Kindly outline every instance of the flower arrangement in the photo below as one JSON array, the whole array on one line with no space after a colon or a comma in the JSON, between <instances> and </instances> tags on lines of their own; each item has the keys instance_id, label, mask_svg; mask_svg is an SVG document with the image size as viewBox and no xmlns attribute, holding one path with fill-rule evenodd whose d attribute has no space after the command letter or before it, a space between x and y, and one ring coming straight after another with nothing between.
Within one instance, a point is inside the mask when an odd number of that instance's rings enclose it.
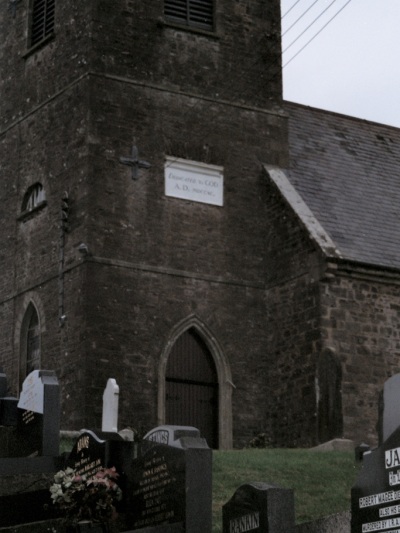
<instances>
[{"instance_id":1,"label":"flower arrangement","mask_svg":"<svg viewBox=\"0 0 400 533\"><path fill-rule=\"evenodd\" d=\"M90 476L80 475L72 468L67 468L58 472L54 476L54 482L50 488L52 502L65 514L67 522L72 523L76 523L83 520L90 520L96 522L106 522L116 518L115 504L122 499L122 493L116 481L118 476L115 468L102 468L94 474Z\"/></svg>"}]
</instances>

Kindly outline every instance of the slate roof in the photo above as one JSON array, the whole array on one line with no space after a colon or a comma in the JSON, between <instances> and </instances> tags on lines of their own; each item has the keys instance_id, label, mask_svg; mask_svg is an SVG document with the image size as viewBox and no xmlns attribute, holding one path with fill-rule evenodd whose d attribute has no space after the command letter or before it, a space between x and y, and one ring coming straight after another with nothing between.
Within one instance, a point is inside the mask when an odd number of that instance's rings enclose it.
<instances>
[{"instance_id":1,"label":"slate roof","mask_svg":"<svg viewBox=\"0 0 400 533\"><path fill-rule=\"evenodd\" d=\"M290 167L286 172L287 177L319 223L332 240L340 255L346 259L383 267L400 268L400 129L296 104L285 102L284 107L289 116Z\"/></svg>"}]
</instances>

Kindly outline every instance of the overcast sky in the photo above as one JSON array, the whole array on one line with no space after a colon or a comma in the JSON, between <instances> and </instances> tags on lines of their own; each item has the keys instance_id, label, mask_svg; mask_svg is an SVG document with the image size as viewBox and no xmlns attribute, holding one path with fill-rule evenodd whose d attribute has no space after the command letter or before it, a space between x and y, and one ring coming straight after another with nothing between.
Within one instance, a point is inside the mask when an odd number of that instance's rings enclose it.
<instances>
[{"instance_id":1,"label":"overcast sky","mask_svg":"<svg viewBox=\"0 0 400 533\"><path fill-rule=\"evenodd\" d=\"M400 0L352 0L344 7L349 0L281 0L283 43L283 65L288 64L283 68L284 99L357 117L400 127ZM294 59L290 61L311 38L323 29ZM326 27L322 29L337 12L338 14ZM306 29L320 15L319 20ZM308 12L300 18L309 8Z\"/></svg>"}]
</instances>

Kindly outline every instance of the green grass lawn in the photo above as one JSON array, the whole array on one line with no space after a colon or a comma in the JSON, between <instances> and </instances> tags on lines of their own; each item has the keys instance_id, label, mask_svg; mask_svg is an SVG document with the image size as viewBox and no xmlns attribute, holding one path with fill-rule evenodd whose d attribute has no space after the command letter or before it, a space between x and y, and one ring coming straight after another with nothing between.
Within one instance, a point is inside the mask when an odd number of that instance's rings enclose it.
<instances>
[{"instance_id":1,"label":"green grass lawn","mask_svg":"<svg viewBox=\"0 0 400 533\"><path fill-rule=\"evenodd\" d=\"M343 511L350 510L350 490L355 481L359 468L354 461L354 454L350 452L317 452L301 449L244 449L246 450L218 451L213 451L213 533L222 532L222 507L232 496L236 490L241 484L255 481L269 483L294 490L296 523L309 521Z\"/></svg>"}]
</instances>

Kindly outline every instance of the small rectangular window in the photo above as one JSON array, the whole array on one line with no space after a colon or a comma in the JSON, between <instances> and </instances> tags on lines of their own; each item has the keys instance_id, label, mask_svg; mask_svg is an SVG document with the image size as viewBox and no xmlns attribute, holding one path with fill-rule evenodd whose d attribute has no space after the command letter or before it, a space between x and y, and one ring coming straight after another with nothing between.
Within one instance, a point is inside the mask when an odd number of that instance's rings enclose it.
<instances>
[{"instance_id":1,"label":"small rectangular window","mask_svg":"<svg viewBox=\"0 0 400 533\"><path fill-rule=\"evenodd\" d=\"M165 0L164 7L164 13L167 19L173 22L211 31L214 29L214 11L213 0Z\"/></svg>"},{"instance_id":2,"label":"small rectangular window","mask_svg":"<svg viewBox=\"0 0 400 533\"><path fill-rule=\"evenodd\" d=\"M31 24L31 47L41 41L47 36L54 32L55 0L33 0Z\"/></svg>"}]
</instances>

